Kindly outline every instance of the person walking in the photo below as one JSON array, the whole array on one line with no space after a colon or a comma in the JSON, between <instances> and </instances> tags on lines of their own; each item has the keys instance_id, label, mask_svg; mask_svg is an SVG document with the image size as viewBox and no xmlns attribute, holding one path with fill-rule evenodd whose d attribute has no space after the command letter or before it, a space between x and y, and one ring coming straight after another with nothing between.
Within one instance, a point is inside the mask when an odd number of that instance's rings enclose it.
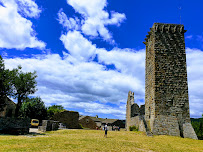
<instances>
[{"instance_id":1,"label":"person walking","mask_svg":"<svg viewBox=\"0 0 203 152\"><path fill-rule=\"evenodd\" d=\"M105 133L104 137L108 138L107 137L107 133L108 129L107 123L104 127Z\"/></svg>"}]
</instances>

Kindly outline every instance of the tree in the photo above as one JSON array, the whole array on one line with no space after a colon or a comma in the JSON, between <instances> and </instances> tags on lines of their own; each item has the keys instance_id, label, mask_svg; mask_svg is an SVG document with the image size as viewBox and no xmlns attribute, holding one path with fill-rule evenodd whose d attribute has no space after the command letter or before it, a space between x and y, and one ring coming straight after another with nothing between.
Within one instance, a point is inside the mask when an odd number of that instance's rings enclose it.
<instances>
[{"instance_id":1,"label":"tree","mask_svg":"<svg viewBox=\"0 0 203 152\"><path fill-rule=\"evenodd\" d=\"M5 69L4 61L2 57L0 55L0 111L4 111L3 110L5 106L5 97L7 96L11 96L13 91L11 81L12 74L11 71L10 71L7 69Z\"/></svg>"},{"instance_id":2,"label":"tree","mask_svg":"<svg viewBox=\"0 0 203 152\"><path fill-rule=\"evenodd\" d=\"M14 90L13 94L14 98L17 98L17 103L15 113L15 117L18 117L19 113L19 110L22 104L22 101L27 98L28 95L33 94L37 91L36 86L37 86L36 77L37 77L36 72L25 72L25 73L20 69L22 69L20 65L17 69L12 70L12 76L13 74L12 82L14 89L12 90Z\"/></svg>"},{"instance_id":3,"label":"tree","mask_svg":"<svg viewBox=\"0 0 203 152\"><path fill-rule=\"evenodd\" d=\"M44 103L40 97L37 97L33 98L26 98L24 102L23 102L19 112L20 116L24 118L37 119L41 120L40 121L47 118L47 110Z\"/></svg>"},{"instance_id":4,"label":"tree","mask_svg":"<svg viewBox=\"0 0 203 152\"><path fill-rule=\"evenodd\" d=\"M64 107L61 105L53 105L49 107L48 108L47 112L48 116L49 119L53 117L53 115L60 112L65 111Z\"/></svg>"}]
</instances>

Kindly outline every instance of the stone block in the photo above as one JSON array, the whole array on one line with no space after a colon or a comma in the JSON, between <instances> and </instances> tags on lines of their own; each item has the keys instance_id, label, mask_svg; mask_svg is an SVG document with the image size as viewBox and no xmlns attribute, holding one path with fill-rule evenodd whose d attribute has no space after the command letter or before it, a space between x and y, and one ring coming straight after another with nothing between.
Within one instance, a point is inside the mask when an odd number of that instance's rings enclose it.
<instances>
[{"instance_id":1,"label":"stone block","mask_svg":"<svg viewBox=\"0 0 203 152\"><path fill-rule=\"evenodd\" d=\"M187 138L198 139L196 134L191 124L192 123L184 123L183 126L183 134L184 138Z\"/></svg>"}]
</instances>

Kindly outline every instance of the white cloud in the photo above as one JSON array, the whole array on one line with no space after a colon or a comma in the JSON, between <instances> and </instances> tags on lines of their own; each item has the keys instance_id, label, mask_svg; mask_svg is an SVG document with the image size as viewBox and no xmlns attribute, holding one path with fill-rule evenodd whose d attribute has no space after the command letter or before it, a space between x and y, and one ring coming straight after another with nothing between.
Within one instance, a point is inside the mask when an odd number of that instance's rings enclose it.
<instances>
[{"instance_id":1,"label":"white cloud","mask_svg":"<svg viewBox=\"0 0 203 152\"><path fill-rule=\"evenodd\" d=\"M116 108L111 106L106 107L105 104L110 103L117 105L126 103L128 90L131 90L135 92L136 96L139 96L140 100L144 95L144 87L139 79L130 75L120 72L106 69L106 66L95 62L86 62L78 60L76 62L72 62L75 61L72 56L65 53L64 59L57 54L38 56L32 58L24 59L19 58L9 59L5 59L6 67L12 69L18 65L22 65L24 71L32 71L36 70L38 75L37 81L38 83L38 91L35 95L40 96L47 105L54 103L66 105L66 108L81 108L80 105L83 105L83 109L88 113L94 112L103 113L110 113L118 116L120 112L120 114L124 115L125 109ZM94 105L95 100L99 102L101 108L98 112L98 107L90 107L89 105Z\"/></svg>"},{"instance_id":2,"label":"white cloud","mask_svg":"<svg viewBox=\"0 0 203 152\"><path fill-rule=\"evenodd\" d=\"M98 50L97 51L99 62L103 62L108 65L113 64L115 65L116 69L123 71L121 72L132 76L138 77L143 82L144 80L145 74L143 69L145 68L145 50L140 50L136 52L134 51L136 50L128 49L123 49L115 48L111 51L101 50L102 49ZM143 83L141 84L144 85Z\"/></svg>"},{"instance_id":3,"label":"white cloud","mask_svg":"<svg viewBox=\"0 0 203 152\"><path fill-rule=\"evenodd\" d=\"M29 0L20 0L16 2L15 0L2 0L2 2L4 6L0 6L0 48L5 48L10 49L14 48L19 49L25 49L26 47L44 49L45 47L45 43L37 39L36 34L32 27L32 22L23 17L20 13L19 15L19 10L20 8L20 12L29 17L38 17L40 12L41 12L33 1ZM17 2L22 3L19 7Z\"/></svg>"},{"instance_id":4,"label":"white cloud","mask_svg":"<svg viewBox=\"0 0 203 152\"><path fill-rule=\"evenodd\" d=\"M8 56L8 55L4 50L1 54L1 55L3 58Z\"/></svg>"},{"instance_id":5,"label":"white cloud","mask_svg":"<svg viewBox=\"0 0 203 152\"><path fill-rule=\"evenodd\" d=\"M106 26L109 25L115 25L120 26L120 22L121 23L126 19L125 14L123 14L112 11L110 15L109 14L105 9L105 8L107 5L107 1L105 0L93 0L95 1L89 0L82 0L84 1L78 0L67 0L67 3L72 6L75 10L76 12L81 13L84 19L82 22L83 22L81 29L84 34L96 37L96 36L100 36L106 40L113 42L111 33L109 31ZM110 17L111 14L111 19Z\"/></svg>"},{"instance_id":6,"label":"white cloud","mask_svg":"<svg viewBox=\"0 0 203 152\"><path fill-rule=\"evenodd\" d=\"M115 117L120 118L125 118L125 106L127 99L127 94L129 90L135 92L136 103L143 104L140 101L144 100L144 63L145 54L144 50L135 51L115 49L109 52L103 49L97 49L95 54L98 54L99 63L95 62L91 62L81 61L74 58L69 54L64 53L64 57L62 58L57 54L52 54L25 59L17 58L5 60L6 67L11 69L20 64L22 65L24 71L32 71L36 70L38 75L37 82L38 80L38 92L34 95L41 96L46 105L57 104L61 104L67 108L82 109L84 114L110 114ZM189 84L189 92L191 117L201 117L203 102L203 97L201 90L203 83L203 70L201 70L203 64L202 60L203 52L199 50L187 49L188 78ZM106 70L106 64L114 64L116 68L115 70ZM110 107L109 103L113 104Z\"/></svg>"},{"instance_id":7,"label":"white cloud","mask_svg":"<svg viewBox=\"0 0 203 152\"><path fill-rule=\"evenodd\" d=\"M202 92L203 80L203 51L202 51L198 49L192 49L188 48L186 49L187 61L188 80L189 92L189 99L190 103L191 115L194 117L201 117L201 114L203 114L203 96Z\"/></svg>"},{"instance_id":8,"label":"white cloud","mask_svg":"<svg viewBox=\"0 0 203 152\"><path fill-rule=\"evenodd\" d=\"M193 35L189 35L184 38L186 39L192 39L193 37Z\"/></svg>"},{"instance_id":9,"label":"white cloud","mask_svg":"<svg viewBox=\"0 0 203 152\"><path fill-rule=\"evenodd\" d=\"M38 6L34 1L30 0L16 0L16 1L18 5L18 11L23 15L27 17L32 17L30 18L35 17L35 18L39 17L39 16L41 12L41 11L38 7Z\"/></svg>"},{"instance_id":10,"label":"white cloud","mask_svg":"<svg viewBox=\"0 0 203 152\"><path fill-rule=\"evenodd\" d=\"M79 24L81 24L79 19L76 17L75 19L73 18L68 18L67 16L63 11L63 9L60 9L58 13L58 20L61 25L67 29L67 31L72 30L79 30L81 25Z\"/></svg>"},{"instance_id":11,"label":"white cloud","mask_svg":"<svg viewBox=\"0 0 203 152\"><path fill-rule=\"evenodd\" d=\"M88 40L84 38L80 32L76 31L70 31L65 35L63 34L60 38L60 39L63 43L66 49L68 50L72 57L77 58L77 60L84 61L88 61L89 59L93 59L94 55L95 55L96 47L95 45L92 45L92 43L88 41Z\"/></svg>"}]
</instances>

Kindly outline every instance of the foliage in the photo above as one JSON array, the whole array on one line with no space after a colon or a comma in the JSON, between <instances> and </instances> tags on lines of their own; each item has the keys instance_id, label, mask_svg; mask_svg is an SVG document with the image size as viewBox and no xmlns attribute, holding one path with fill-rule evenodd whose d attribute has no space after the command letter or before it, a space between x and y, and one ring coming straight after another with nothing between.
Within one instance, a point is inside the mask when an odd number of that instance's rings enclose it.
<instances>
[{"instance_id":1,"label":"foliage","mask_svg":"<svg viewBox=\"0 0 203 152\"><path fill-rule=\"evenodd\" d=\"M5 69L4 61L0 55L0 57L0 99L0 111L2 111L5 105L4 101L6 100L2 99L6 96L11 96L18 99L18 100L15 113L16 118L18 116L19 110L22 104L22 102L27 96L36 92L36 87L37 83L35 79L37 78L36 72L25 72L25 73L20 69L22 69L21 66L18 66L18 68L11 70Z\"/></svg>"},{"instance_id":2,"label":"foliage","mask_svg":"<svg viewBox=\"0 0 203 152\"><path fill-rule=\"evenodd\" d=\"M45 151L49 152L53 151L58 152L64 151L79 152L81 151L86 152L90 151L95 152L99 151L104 152L112 151L113 152L132 152L143 151L166 152L202 152L203 146L203 141L186 138L177 137L173 136L168 136L164 135L151 137L146 136L144 133L138 132L119 131L117 132L109 131L107 138L104 138L104 131L100 130L83 130L70 129L66 130L61 130L49 132L46 132L46 135L37 135L33 138L29 138L33 135L25 136L14 136L0 135L0 143L1 151L24 151L28 152L33 151L40 152Z\"/></svg>"},{"instance_id":3,"label":"foliage","mask_svg":"<svg viewBox=\"0 0 203 152\"><path fill-rule=\"evenodd\" d=\"M199 139L203 140L203 118L198 118L200 119L191 119L191 123L193 127L198 138Z\"/></svg>"},{"instance_id":4,"label":"foliage","mask_svg":"<svg viewBox=\"0 0 203 152\"><path fill-rule=\"evenodd\" d=\"M21 107L20 110L20 116L24 118L37 119L41 120L40 121L47 118L47 110L43 101L42 101L40 97L37 97L33 98L26 98L24 102L23 102Z\"/></svg>"},{"instance_id":5,"label":"foliage","mask_svg":"<svg viewBox=\"0 0 203 152\"><path fill-rule=\"evenodd\" d=\"M138 131L138 127L134 126L130 126L129 129L131 131Z\"/></svg>"},{"instance_id":6,"label":"foliage","mask_svg":"<svg viewBox=\"0 0 203 152\"><path fill-rule=\"evenodd\" d=\"M13 96L18 99L17 105L16 107L15 116L18 117L19 110L22 104L22 101L27 98L28 95L33 94L37 91L36 86L37 86L36 77L37 77L36 72L25 72L25 73L20 69L22 69L20 66L16 69L15 69L12 71L13 73L12 83L14 88Z\"/></svg>"},{"instance_id":7,"label":"foliage","mask_svg":"<svg viewBox=\"0 0 203 152\"><path fill-rule=\"evenodd\" d=\"M64 107L61 105L51 105L53 106L49 106L47 110L48 117L49 119L53 117L53 115L60 112L65 111Z\"/></svg>"},{"instance_id":8,"label":"foliage","mask_svg":"<svg viewBox=\"0 0 203 152\"><path fill-rule=\"evenodd\" d=\"M11 71L7 69L5 69L4 61L0 55L0 58L0 99L1 103L0 104L0 111L2 111L5 105L4 100L3 98L6 96L11 96L18 99L18 102L16 108L15 115L17 118L19 111L19 110L22 104L22 101L30 94L32 94L36 92L36 89L37 83L35 79L37 78L36 72L25 72L25 73L20 69L22 69L21 66L18 66L18 68L14 69Z\"/></svg>"},{"instance_id":9,"label":"foliage","mask_svg":"<svg viewBox=\"0 0 203 152\"><path fill-rule=\"evenodd\" d=\"M10 71L7 69L5 69L4 61L0 55L0 111L2 111L3 110L5 105L5 100L3 99L7 96L11 96L12 95L12 91L11 78L12 74L11 76L11 71Z\"/></svg>"}]
</instances>

